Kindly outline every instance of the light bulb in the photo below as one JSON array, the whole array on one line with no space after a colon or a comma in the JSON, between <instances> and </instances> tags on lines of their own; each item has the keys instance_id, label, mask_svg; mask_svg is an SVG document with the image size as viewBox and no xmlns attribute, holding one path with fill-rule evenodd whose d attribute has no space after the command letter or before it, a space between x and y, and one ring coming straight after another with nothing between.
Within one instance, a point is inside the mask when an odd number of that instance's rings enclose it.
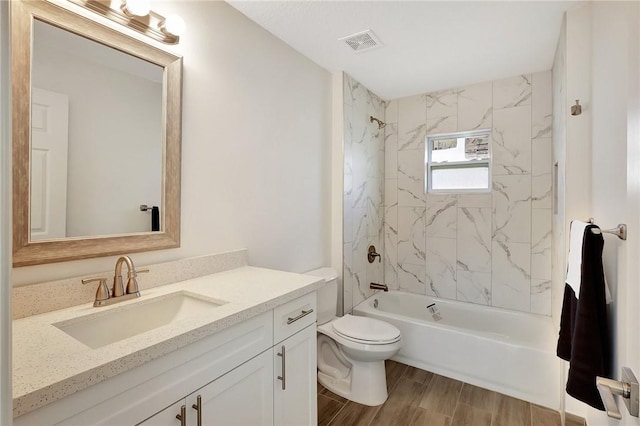
<instances>
[{"instance_id":1,"label":"light bulb","mask_svg":"<svg viewBox=\"0 0 640 426\"><path fill-rule=\"evenodd\" d=\"M160 25L160 29L164 32L176 36L180 36L184 34L186 30L186 25L184 21L180 16L176 15L169 15Z\"/></svg>"},{"instance_id":2,"label":"light bulb","mask_svg":"<svg viewBox=\"0 0 640 426\"><path fill-rule=\"evenodd\" d=\"M125 14L132 16L138 16L142 17L148 15L150 12L150 5L149 0L124 0L121 7Z\"/></svg>"}]
</instances>

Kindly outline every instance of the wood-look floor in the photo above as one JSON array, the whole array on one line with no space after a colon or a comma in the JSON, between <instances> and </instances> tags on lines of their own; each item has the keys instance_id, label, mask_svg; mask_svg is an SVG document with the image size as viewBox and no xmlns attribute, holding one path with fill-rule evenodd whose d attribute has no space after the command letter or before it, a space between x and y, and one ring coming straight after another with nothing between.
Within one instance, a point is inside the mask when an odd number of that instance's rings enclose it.
<instances>
[{"instance_id":1,"label":"wood-look floor","mask_svg":"<svg viewBox=\"0 0 640 426\"><path fill-rule=\"evenodd\" d=\"M318 385L318 424L324 426L417 426L421 425L442 426L561 426L561 418L559 413L527 402L392 361L387 361L386 368L389 397L383 405L375 407L364 406L345 399ZM567 426L583 426L579 423L567 422Z\"/></svg>"}]
</instances>

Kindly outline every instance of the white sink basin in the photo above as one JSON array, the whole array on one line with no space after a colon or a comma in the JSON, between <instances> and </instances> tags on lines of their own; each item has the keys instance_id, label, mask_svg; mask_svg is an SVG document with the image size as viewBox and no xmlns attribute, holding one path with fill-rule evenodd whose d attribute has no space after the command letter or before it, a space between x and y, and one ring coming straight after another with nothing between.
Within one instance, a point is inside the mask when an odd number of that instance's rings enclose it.
<instances>
[{"instance_id":1,"label":"white sink basin","mask_svg":"<svg viewBox=\"0 0 640 426\"><path fill-rule=\"evenodd\" d=\"M95 349L184 319L207 313L228 302L201 297L185 292L170 293L170 294L125 305L100 312L98 307L95 313L52 324L56 327L90 348Z\"/></svg>"}]
</instances>

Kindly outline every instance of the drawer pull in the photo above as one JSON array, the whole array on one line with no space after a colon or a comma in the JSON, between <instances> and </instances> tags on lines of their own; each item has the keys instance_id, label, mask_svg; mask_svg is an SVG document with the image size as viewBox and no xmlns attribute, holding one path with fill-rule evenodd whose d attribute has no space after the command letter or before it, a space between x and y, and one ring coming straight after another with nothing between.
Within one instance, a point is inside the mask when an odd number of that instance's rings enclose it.
<instances>
[{"instance_id":1,"label":"drawer pull","mask_svg":"<svg viewBox=\"0 0 640 426\"><path fill-rule=\"evenodd\" d=\"M181 426L186 426L186 405L182 405L180 410L180 414L176 415L176 419L180 420L180 422Z\"/></svg>"},{"instance_id":2,"label":"drawer pull","mask_svg":"<svg viewBox=\"0 0 640 426\"><path fill-rule=\"evenodd\" d=\"M287 325L289 325L298 320L312 313L314 309L310 309L306 311L304 310L303 309L299 315L293 318L289 317L287 321Z\"/></svg>"}]
</instances>

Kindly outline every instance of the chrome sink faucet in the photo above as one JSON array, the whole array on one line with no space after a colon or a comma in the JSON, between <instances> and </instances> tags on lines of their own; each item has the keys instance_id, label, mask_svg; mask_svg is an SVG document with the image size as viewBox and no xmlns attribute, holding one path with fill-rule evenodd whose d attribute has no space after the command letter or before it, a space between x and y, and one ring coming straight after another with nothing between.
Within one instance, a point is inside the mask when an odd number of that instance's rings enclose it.
<instances>
[{"instance_id":1,"label":"chrome sink faucet","mask_svg":"<svg viewBox=\"0 0 640 426\"><path fill-rule=\"evenodd\" d=\"M107 287L106 282L106 278L86 279L81 280L84 285L93 282L99 282L99 285L94 303L94 307L106 306L123 301L135 298L140 297L140 294L136 277L138 273L150 272L148 268L136 270L132 260L129 256L120 256L116 262L113 285L111 292ZM122 270L123 263L126 263L128 269L126 291L123 283Z\"/></svg>"}]
</instances>

